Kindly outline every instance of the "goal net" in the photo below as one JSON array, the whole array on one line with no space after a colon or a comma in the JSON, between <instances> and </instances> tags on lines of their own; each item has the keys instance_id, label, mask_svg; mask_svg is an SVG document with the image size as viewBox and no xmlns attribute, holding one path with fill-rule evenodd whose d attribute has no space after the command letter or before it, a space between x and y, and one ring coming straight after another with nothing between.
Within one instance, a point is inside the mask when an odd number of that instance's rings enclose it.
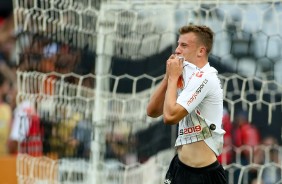
<instances>
[{"instance_id":1,"label":"goal net","mask_svg":"<svg viewBox=\"0 0 282 184\"><path fill-rule=\"evenodd\" d=\"M34 116L39 117L39 124L33 123L31 116L26 117L29 121L22 121L22 127L27 127L19 146L20 150L17 165L17 174L19 183L95 183L120 184L143 183L162 183L170 160L174 154L173 147L176 136L174 127L163 126L161 117L154 119L146 116L146 106L153 91L162 79L165 72L165 62L176 46L178 28L185 24L204 24L212 28L215 33L215 43L209 60L211 65L218 69L224 92L224 105L229 112L232 122L236 113L242 110L247 111L248 121L259 123L261 130L271 131L277 137L281 137L281 126L280 126L282 106L281 45L282 26L280 21L282 14L282 2L277 0L261 1L229 1L205 0L199 1L153 0L97 0L14 0L14 16L17 38L19 69L17 73L18 89L17 103L19 107L26 102L35 110ZM260 182L268 171L281 172L280 156L275 160L271 159L274 151L280 153L279 147L263 145L259 147L228 147L225 151L232 150L235 162L229 163L223 157L223 164L228 172L229 183L248 183L252 173L256 173ZM240 154L247 149L250 156L247 165L241 162ZM265 161L257 163L254 158L254 150L259 150ZM277 174L274 182L279 182L281 175Z\"/></svg>"}]
</instances>

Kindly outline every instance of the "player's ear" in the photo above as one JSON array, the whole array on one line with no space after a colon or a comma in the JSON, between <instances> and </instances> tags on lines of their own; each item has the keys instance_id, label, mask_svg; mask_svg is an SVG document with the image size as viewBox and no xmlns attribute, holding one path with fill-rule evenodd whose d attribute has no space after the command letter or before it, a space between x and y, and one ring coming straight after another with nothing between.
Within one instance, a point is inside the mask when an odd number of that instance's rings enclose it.
<instances>
[{"instance_id":1,"label":"player's ear","mask_svg":"<svg viewBox=\"0 0 282 184\"><path fill-rule=\"evenodd\" d=\"M198 55L198 56L202 56L201 57L205 55L206 53L206 47L202 46L199 48Z\"/></svg>"}]
</instances>

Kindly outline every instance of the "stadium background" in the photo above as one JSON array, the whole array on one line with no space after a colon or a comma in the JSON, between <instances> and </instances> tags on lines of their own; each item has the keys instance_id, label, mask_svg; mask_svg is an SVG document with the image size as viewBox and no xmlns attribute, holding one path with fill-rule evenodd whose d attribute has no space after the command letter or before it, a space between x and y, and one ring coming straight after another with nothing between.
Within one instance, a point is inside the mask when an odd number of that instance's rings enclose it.
<instances>
[{"instance_id":1,"label":"stadium background","mask_svg":"<svg viewBox=\"0 0 282 184\"><path fill-rule=\"evenodd\" d=\"M216 39L210 62L219 72L225 88L225 106L230 115L230 119L233 123L242 110L247 112L242 113L259 131L262 139L271 135L277 140L276 144L281 145L281 72L282 67L281 58L281 1L255 1L251 4L243 1L197 1L158 1L154 2L146 1L60 1L15 1L12 10L9 1L1 1L1 14L6 18L11 10L14 14L14 35L17 43L15 60L6 61L7 65L17 70L17 105L27 99L35 102L44 129L43 146L43 154L59 160L61 168L70 166L70 171L62 169L59 179L61 183L86 182L89 171L73 174L77 171L63 158L74 158L86 160L86 164L96 166L99 160L105 160L104 164L113 167L113 172L119 172L119 164L123 164L122 170L137 163L146 163L149 158L173 147L177 127L164 126L161 119L151 119L145 116L145 106L151 92L160 80L165 70L165 60L174 50L177 37L177 28L184 24L194 23L207 24L215 30ZM94 136L83 137L85 144L73 148L62 142L62 136L74 136L73 130L79 135L79 128L74 128L81 116L86 127L82 126L83 135L90 135L94 132ZM18 181L48 180L45 178L30 177L29 169L17 167ZM32 158L18 155L18 165L29 163ZM125 177L111 176L116 183L131 183ZM243 162L233 159L234 163L239 164L240 171L245 165L251 165L252 161ZM94 150L83 155L86 147ZM54 130L58 131L55 137L51 136ZM239 155L243 148L234 154ZM71 116L77 113L79 117ZM280 164L276 168L280 170Z\"/></svg>"}]
</instances>

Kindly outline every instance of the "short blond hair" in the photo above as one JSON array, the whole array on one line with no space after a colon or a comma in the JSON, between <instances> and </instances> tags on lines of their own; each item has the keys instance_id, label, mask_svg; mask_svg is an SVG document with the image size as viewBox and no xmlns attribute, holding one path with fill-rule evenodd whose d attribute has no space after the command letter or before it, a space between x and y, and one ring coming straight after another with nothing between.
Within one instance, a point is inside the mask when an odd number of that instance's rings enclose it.
<instances>
[{"instance_id":1,"label":"short blond hair","mask_svg":"<svg viewBox=\"0 0 282 184\"><path fill-rule=\"evenodd\" d=\"M188 25L180 28L179 31L180 34L184 34L192 32L196 34L198 38L200 43L201 43L206 47L207 53L208 55L211 52L213 44L213 40L214 34L212 30L208 27L203 25Z\"/></svg>"}]
</instances>

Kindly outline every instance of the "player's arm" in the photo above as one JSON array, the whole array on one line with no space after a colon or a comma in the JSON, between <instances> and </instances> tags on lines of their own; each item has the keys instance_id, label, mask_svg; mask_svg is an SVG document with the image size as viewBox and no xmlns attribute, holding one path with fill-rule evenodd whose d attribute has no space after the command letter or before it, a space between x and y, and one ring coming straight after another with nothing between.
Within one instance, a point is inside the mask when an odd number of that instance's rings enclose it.
<instances>
[{"instance_id":1,"label":"player's arm","mask_svg":"<svg viewBox=\"0 0 282 184\"><path fill-rule=\"evenodd\" d=\"M147 115L151 117L158 117L162 115L163 115L163 109L165 96L167 88L167 79L168 81L167 74L167 70L166 73L163 79L160 84L157 88L152 95L148 104L147 107L146 112L147 110ZM167 61L168 63L169 59L176 57L174 56L176 55L172 54Z\"/></svg>"},{"instance_id":2,"label":"player's arm","mask_svg":"<svg viewBox=\"0 0 282 184\"><path fill-rule=\"evenodd\" d=\"M183 107L177 103L177 82L179 77L182 73L183 67L183 62L181 61L177 58L170 58L168 62L167 63L167 75L168 77L167 88L165 96L163 112L164 123L169 124L176 124L188 114L188 111Z\"/></svg>"},{"instance_id":3,"label":"player's arm","mask_svg":"<svg viewBox=\"0 0 282 184\"><path fill-rule=\"evenodd\" d=\"M147 111L147 115L151 117L159 117L163 112L163 108L165 95L167 88L167 79L166 74L164 78L158 87L151 97L149 103L148 103L146 111Z\"/></svg>"},{"instance_id":4,"label":"player's arm","mask_svg":"<svg viewBox=\"0 0 282 184\"><path fill-rule=\"evenodd\" d=\"M172 124L170 125L176 124L182 119L186 116L188 115L188 114L187 110L176 102L177 98L177 80L179 79L171 79L171 77L168 81L168 85L164 103L163 113L164 121L165 124Z\"/></svg>"}]
</instances>

